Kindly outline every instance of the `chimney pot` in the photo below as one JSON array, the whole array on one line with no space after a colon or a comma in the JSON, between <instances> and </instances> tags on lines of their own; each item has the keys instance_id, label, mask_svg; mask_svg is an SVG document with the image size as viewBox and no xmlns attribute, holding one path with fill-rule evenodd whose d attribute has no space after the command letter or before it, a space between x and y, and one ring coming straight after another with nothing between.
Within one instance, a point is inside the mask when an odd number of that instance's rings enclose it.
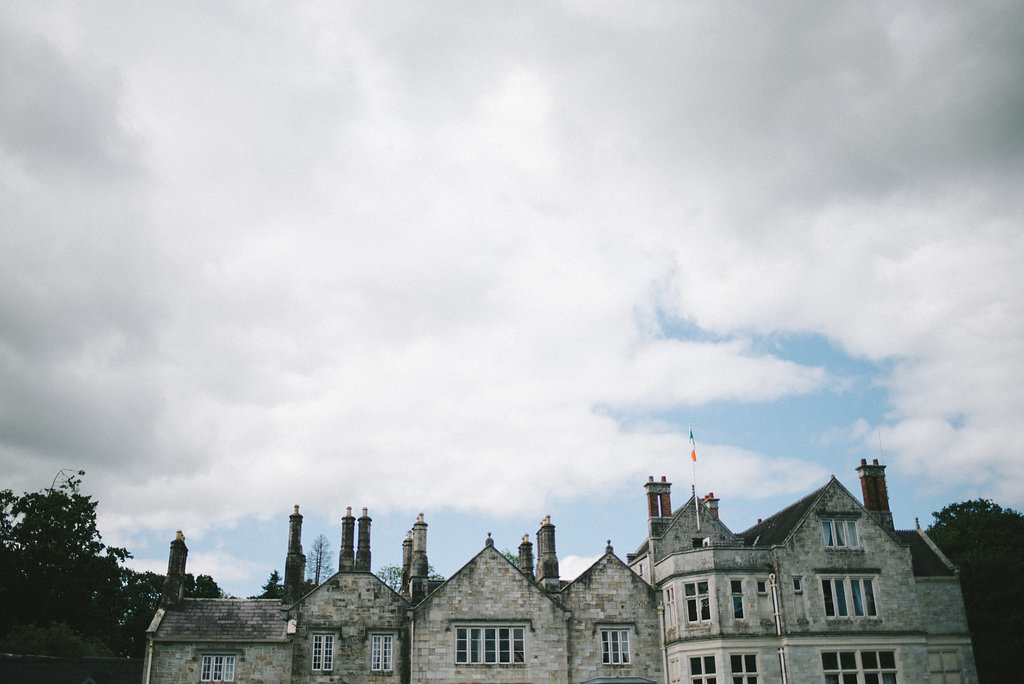
<instances>
[{"instance_id":1,"label":"chimney pot","mask_svg":"<svg viewBox=\"0 0 1024 684\"><path fill-rule=\"evenodd\" d=\"M661 482L667 482L667 477L663 475L661 477Z\"/></svg>"},{"instance_id":2,"label":"chimney pot","mask_svg":"<svg viewBox=\"0 0 1024 684\"><path fill-rule=\"evenodd\" d=\"M879 465L878 459L876 458L874 459L873 460L873 465Z\"/></svg>"}]
</instances>

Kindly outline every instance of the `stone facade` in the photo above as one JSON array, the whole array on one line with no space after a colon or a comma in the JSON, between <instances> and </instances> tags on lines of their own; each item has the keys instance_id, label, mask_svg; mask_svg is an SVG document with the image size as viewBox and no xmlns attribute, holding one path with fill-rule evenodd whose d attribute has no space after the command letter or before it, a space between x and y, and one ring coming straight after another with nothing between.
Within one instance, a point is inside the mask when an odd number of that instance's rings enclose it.
<instances>
[{"instance_id":1,"label":"stone facade","mask_svg":"<svg viewBox=\"0 0 1024 684\"><path fill-rule=\"evenodd\" d=\"M470 682L583 684L825 682L977 682L956 570L921 530L893 530L882 465L862 463L863 505L833 477L826 485L741 534L732 533L718 518L718 500L711 495L672 511L669 482L650 479L647 485L649 537L623 563L611 549L572 583L559 580L553 523L546 517L538 530L536 565L530 540L524 536L517 567L487 539L483 549L443 584L427 578L426 523L421 514L404 542L401 590L394 591L369 571L369 515L359 517L358 552L353 548L356 520L349 511L343 519L339 572L303 597L297 589L303 570L299 509L291 515L284 601L181 599L186 550L181 533L172 544L164 600L150 628L144 682L181 684L205 681L281 682L312 684Z\"/></svg>"}]
</instances>

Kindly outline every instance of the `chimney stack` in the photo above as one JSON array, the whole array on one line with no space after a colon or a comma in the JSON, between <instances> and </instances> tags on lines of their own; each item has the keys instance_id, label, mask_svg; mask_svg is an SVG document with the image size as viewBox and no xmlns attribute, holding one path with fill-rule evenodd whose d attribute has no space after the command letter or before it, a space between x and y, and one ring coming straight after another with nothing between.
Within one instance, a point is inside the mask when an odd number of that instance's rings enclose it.
<instances>
[{"instance_id":1,"label":"chimney stack","mask_svg":"<svg viewBox=\"0 0 1024 684\"><path fill-rule=\"evenodd\" d=\"M427 524L424 520L423 513L420 513L413 527L412 535L411 566L410 580L411 584L411 599L414 604L423 600L428 592L428 579L429 565L427 556L426 545Z\"/></svg>"},{"instance_id":2,"label":"chimney stack","mask_svg":"<svg viewBox=\"0 0 1024 684\"><path fill-rule=\"evenodd\" d=\"M668 524L672 514L670 497L671 483L667 482L667 478L662 476L660 482L656 482L653 476L650 476L645 488L647 494L649 514L649 536L659 536Z\"/></svg>"},{"instance_id":3,"label":"chimney stack","mask_svg":"<svg viewBox=\"0 0 1024 684\"><path fill-rule=\"evenodd\" d=\"M362 515L358 520L358 540L355 558L355 570L369 572L371 568L370 529L372 520L368 515L368 509L364 506Z\"/></svg>"},{"instance_id":4,"label":"chimney stack","mask_svg":"<svg viewBox=\"0 0 1024 684\"><path fill-rule=\"evenodd\" d=\"M299 506L295 504L293 514L289 517L290 523L288 549L285 566L285 574L283 592L283 601L290 604L295 602L301 596L304 579L305 567L305 557L302 551L301 542L301 529L303 516L299 513Z\"/></svg>"},{"instance_id":5,"label":"chimney stack","mask_svg":"<svg viewBox=\"0 0 1024 684\"><path fill-rule=\"evenodd\" d=\"M402 545L402 571L400 591L401 595L409 596L412 564L412 532L408 531Z\"/></svg>"},{"instance_id":6,"label":"chimney stack","mask_svg":"<svg viewBox=\"0 0 1024 684\"><path fill-rule=\"evenodd\" d=\"M719 499L715 497L712 491L703 498L703 501L715 518L719 518Z\"/></svg>"},{"instance_id":7,"label":"chimney stack","mask_svg":"<svg viewBox=\"0 0 1024 684\"><path fill-rule=\"evenodd\" d=\"M550 514L542 522L537 534L538 558L536 578L544 590L550 592L557 592L560 588L558 561L555 546L555 527L550 520Z\"/></svg>"},{"instance_id":8,"label":"chimney stack","mask_svg":"<svg viewBox=\"0 0 1024 684\"><path fill-rule=\"evenodd\" d=\"M339 560L339 571L345 572L354 570L355 559L354 552L355 519L353 515L351 506L347 506L346 513L342 520L342 539Z\"/></svg>"},{"instance_id":9,"label":"chimney stack","mask_svg":"<svg viewBox=\"0 0 1024 684\"><path fill-rule=\"evenodd\" d=\"M868 465L866 459L861 459L861 465L856 469L861 481L864 506L880 524L894 530L892 514L890 510L885 477L885 465L880 465L877 459L873 459L872 464Z\"/></svg>"},{"instance_id":10,"label":"chimney stack","mask_svg":"<svg viewBox=\"0 0 1024 684\"><path fill-rule=\"evenodd\" d=\"M185 539L181 530L177 530L175 539L170 543L170 548L168 568L161 595L160 608L173 609L178 607L183 599L185 571L188 550L185 544Z\"/></svg>"},{"instance_id":11,"label":"chimney stack","mask_svg":"<svg viewBox=\"0 0 1024 684\"><path fill-rule=\"evenodd\" d=\"M518 565L519 569L532 581L534 577L533 563L534 565L533 546L528 535L524 534L519 548Z\"/></svg>"}]
</instances>

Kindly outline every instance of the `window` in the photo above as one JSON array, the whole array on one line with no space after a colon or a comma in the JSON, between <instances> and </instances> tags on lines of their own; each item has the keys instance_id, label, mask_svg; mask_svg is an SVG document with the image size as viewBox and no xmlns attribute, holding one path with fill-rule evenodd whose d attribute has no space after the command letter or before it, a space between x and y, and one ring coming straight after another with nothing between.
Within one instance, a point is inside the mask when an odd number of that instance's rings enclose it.
<instances>
[{"instance_id":1,"label":"window","mask_svg":"<svg viewBox=\"0 0 1024 684\"><path fill-rule=\"evenodd\" d=\"M730 666L733 684L758 684L756 654L730 654Z\"/></svg>"},{"instance_id":2,"label":"window","mask_svg":"<svg viewBox=\"0 0 1024 684\"><path fill-rule=\"evenodd\" d=\"M944 650L940 651L932 651L928 653L932 684L962 684L963 680L957 651L953 650Z\"/></svg>"},{"instance_id":3,"label":"window","mask_svg":"<svg viewBox=\"0 0 1024 684\"><path fill-rule=\"evenodd\" d=\"M235 655L203 655L201 663L201 675L200 680L205 682L210 681L222 681L227 682L234 681L235 667Z\"/></svg>"},{"instance_id":4,"label":"window","mask_svg":"<svg viewBox=\"0 0 1024 684\"><path fill-rule=\"evenodd\" d=\"M730 582L732 601L733 619L744 619L744 613L742 589L742 580L731 580Z\"/></svg>"},{"instance_id":5,"label":"window","mask_svg":"<svg viewBox=\"0 0 1024 684\"><path fill-rule=\"evenodd\" d=\"M826 617L849 617L851 603L854 617L877 617L877 609L872 580L867 578L852 578L848 580L844 578L823 578L821 581ZM846 592L849 585L849 596Z\"/></svg>"},{"instance_id":6,"label":"window","mask_svg":"<svg viewBox=\"0 0 1024 684\"><path fill-rule=\"evenodd\" d=\"M697 624L706 622L710 622L711 618L708 588L709 586L707 581L699 581L684 584L684 592L686 597L687 613L687 619L689 623Z\"/></svg>"},{"instance_id":7,"label":"window","mask_svg":"<svg viewBox=\"0 0 1024 684\"><path fill-rule=\"evenodd\" d=\"M794 593L803 593L803 588L802 577L796 575L793 579L793 589Z\"/></svg>"},{"instance_id":8,"label":"window","mask_svg":"<svg viewBox=\"0 0 1024 684\"><path fill-rule=\"evenodd\" d=\"M475 626L456 628L456 664L509 664L525 662L524 627L498 626Z\"/></svg>"},{"instance_id":9,"label":"window","mask_svg":"<svg viewBox=\"0 0 1024 684\"><path fill-rule=\"evenodd\" d=\"M767 586L767 581L764 579L758 579L756 582L756 590L759 595L765 595L768 593Z\"/></svg>"},{"instance_id":10,"label":"window","mask_svg":"<svg viewBox=\"0 0 1024 684\"><path fill-rule=\"evenodd\" d=\"M861 681L865 684L897 684L897 672L894 651L860 651L860 667L858 668L858 655L856 651L822 652L822 665L825 684L857 684ZM863 680L859 680L859 673L863 673Z\"/></svg>"},{"instance_id":11,"label":"window","mask_svg":"<svg viewBox=\"0 0 1024 684\"><path fill-rule=\"evenodd\" d=\"M704 656L690 657L690 662L691 684L717 684L715 659L713 655Z\"/></svg>"},{"instance_id":12,"label":"window","mask_svg":"<svg viewBox=\"0 0 1024 684\"><path fill-rule=\"evenodd\" d=\"M630 663L629 644L629 629L609 629L607 630L601 630L602 648L602 662L606 665L613 665L626 664Z\"/></svg>"},{"instance_id":13,"label":"window","mask_svg":"<svg viewBox=\"0 0 1024 684\"><path fill-rule=\"evenodd\" d=\"M827 548L854 548L859 547L859 540L857 532L856 520L821 520L824 543Z\"/></svg>"},{"instance_id":14,"label":"window","mask_svg":"<svg viewBox=\"0 0 1024 684\"><path fill-rule=\"evenodd\" d=\"M668 587L665 591L665 611L667 627L675 627L677 623L676 606L674 596L674 587Z\"/></svg>"},{"instance_id":15,"label":"window","mask_svg":"<svg viewBox=\"0 0 1024 684\"><path fill-rule=\"evenodd\" d=\"M393 635L389 634L373 634L371 641L371 671L389 672L393 670Z\"/></svg>"},{"instance_id":16,"label":"window","mask_svg":"<svg viewBox=\"0 0 1024 684\"><path fill-rule=\"evenodd\" d=\"M333 667L334 639L334 635L330 634L313 634L313 641L311 670L315 671L331 671Z\"/></svg>"}]
</instances>

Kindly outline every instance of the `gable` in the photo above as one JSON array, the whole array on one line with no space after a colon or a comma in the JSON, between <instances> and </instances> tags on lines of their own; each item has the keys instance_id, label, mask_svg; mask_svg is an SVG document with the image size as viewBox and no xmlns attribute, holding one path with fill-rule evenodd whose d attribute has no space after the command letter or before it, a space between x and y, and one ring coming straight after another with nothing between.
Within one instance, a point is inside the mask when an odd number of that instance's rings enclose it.
<instances>
[{"instance_id":1,"label":"gable","mask_svg":"<svg viewBox=\"0 0 1024 684\"><path fill-rule=\"evenodd\" d=\"M520 611L538 608L564 610L554 598L530 580L500 552L491 543L487 546L436 590L424 599L416 608L417 613L445 607L454 618L477 619L488 617L485 613L492 609Z\"/></svg>"},{"instance_id":2,"label":"gable","mask_svg":"<svg viewBox=\"0 0 1024 684\"><path fill-rule=\"evenodd\" d=\"M700 517L700 527L698 528L693 496L673 514L672 519L657 538L655 545L657 562L673 553L690 550L705 545L705 539L712 545L734 545L739 543L736 537L714 513L702 502L697 507Z\"/></svg>"},{"instance_id":3,"label":"gable","mask_svg":"<svg viewBox=\"0 0 1024 684\"><path fill-rule=\"evenodd\" d=\"M563 600L570 605L579 594L589 601L604 596L612 596L624 598L629 595L653 598L657 595L654 588L641 578L612 553L608 552L563 589L561 593Z\"/></svg>"},{"instance_id":4,"label":"gable","mask_svg":"<svg viewBox=\"0 0 1024 684\"><path fill-rule=\"evenodd\" d=\"M293 605L289 611L289 617L295 617L300 614L307 623L345 621L346 611L360 611L365 614L379 615L379 619L388 616L401 616L410 605L406 599L397 593L375 575L367 572L342 572L336 574L317 587Z\"/></svg>"}]
</instances>

